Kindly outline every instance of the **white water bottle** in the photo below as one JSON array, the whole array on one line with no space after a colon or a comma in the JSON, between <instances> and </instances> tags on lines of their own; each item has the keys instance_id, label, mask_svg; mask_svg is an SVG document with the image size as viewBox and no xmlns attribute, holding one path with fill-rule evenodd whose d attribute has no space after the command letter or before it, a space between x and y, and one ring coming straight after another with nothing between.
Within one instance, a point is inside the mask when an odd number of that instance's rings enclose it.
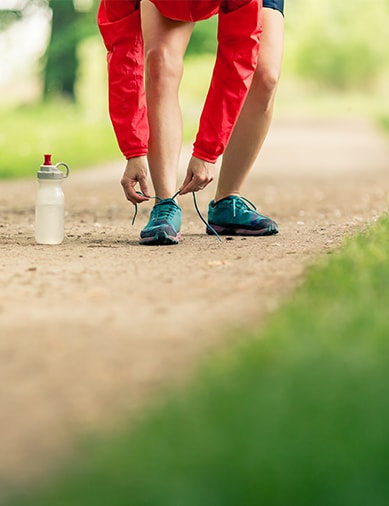
<instances>
[{"instance_id":1,"label":"white water bottle","mask_svg":"<svg viewBox=\"0 0 389 506\"><path fill-rule=\"evenodd\" d=\"M44 154L44 162L37 174L39 184L36 197L35 216L35 239L38 244L48 244L52 245L62 243L64 236L64 195L62 187L62 183L64 178L68 177L69 171L68 165L62 162L52 165L50 154ZM65 167L65 172L61 171L58 167Z\"/></svg>"}]
</instances>

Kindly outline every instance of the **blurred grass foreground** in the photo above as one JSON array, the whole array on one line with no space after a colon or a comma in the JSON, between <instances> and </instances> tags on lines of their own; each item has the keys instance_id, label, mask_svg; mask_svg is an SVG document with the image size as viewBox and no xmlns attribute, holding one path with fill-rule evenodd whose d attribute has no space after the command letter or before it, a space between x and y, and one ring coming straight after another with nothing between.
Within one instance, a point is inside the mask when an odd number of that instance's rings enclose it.
<instances>
[{"instance_id":1,"label":"blurred grass foreground","mask_svg":"<svg viewBox=\"0 0 389 506\"><path fill-rule=\"evenodd\" d=\"M304 284L296 292L294 298L272 317L264 331L239 337L240 344L218 355L200 371L190 386L170 396L162 406L151 410L137 427L91 439L79 448L79 460L70 462L62 473L9 499L6 506L129 506L260 506L306 505L311 506L386 506L389 502L389 482L387 478L389 455L389 350L387 308L389 297L389 219L386 215L366 233L348 241L342 250L323 259L319 265L311 269Z\"/></svg>"}]
</instances>

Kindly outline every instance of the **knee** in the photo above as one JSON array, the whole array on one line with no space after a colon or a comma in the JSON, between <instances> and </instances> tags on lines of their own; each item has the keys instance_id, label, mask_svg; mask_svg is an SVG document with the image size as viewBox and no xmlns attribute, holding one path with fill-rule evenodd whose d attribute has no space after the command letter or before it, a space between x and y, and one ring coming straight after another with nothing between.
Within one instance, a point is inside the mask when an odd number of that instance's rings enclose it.
<instances>
[{"instance_id":1,"label":"knee","mask_svg":"<svg viewBox=\"0 0 389 506\"><path fill-rule=\"evenodd\" d=\"M145 55L145 60L146 80L148 84L152 84L154 86L178 85L181 79L183 71L183 63L182 58L178 57L170 48L165 48L162 46L148 49Z\"/></svg>"},{"instance_id":2,"label":"knee","mask_svg":"<svg viewBox=\"0 0 389 506\"><path fill-rule=\"evenodd\" d=\"M276 91L280 76L280 70L277 66L271 65L264 65L259 63L255 72L252 85L257 92L259 98L265 101L269 101L273 98Z\"/></svg>"}]
</instances>

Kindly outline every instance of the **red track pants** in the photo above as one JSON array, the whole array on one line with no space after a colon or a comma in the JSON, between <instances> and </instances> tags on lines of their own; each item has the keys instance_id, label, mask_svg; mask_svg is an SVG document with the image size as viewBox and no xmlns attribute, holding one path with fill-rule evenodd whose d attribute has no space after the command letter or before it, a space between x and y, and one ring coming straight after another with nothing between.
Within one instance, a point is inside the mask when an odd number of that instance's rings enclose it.
<instances>
[{"instance_id":1,"label":"red track pants","mask_svg":"<svg viewBox=\"0 0 389 506\"><path fill-rule=\"evenodd\" d=\"M224 151L248 92L257 62L261 29L261 0L152 0L162 14L173 19L185 21L197 21L217 14L219 18L218 31L218 50L210 87L204 104L193 152L194 156L210 162L215 162ZM144 85L144 51L138 0L102 0L98 14L98 24L108 52L109 109L111 119L120 148L126 158L146 155L149 133Z\"/></svg>"}]
</instances>

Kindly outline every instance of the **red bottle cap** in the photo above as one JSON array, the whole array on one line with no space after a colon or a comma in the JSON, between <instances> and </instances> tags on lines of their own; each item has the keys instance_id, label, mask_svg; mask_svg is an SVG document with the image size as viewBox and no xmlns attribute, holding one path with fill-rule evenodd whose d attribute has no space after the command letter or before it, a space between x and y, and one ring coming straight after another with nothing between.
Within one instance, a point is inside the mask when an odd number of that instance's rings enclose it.
<instances>
[{"instance_id":1,"label":"red bottle cap","mask_svg":"<svg viewBox=\"0 0 389 506\"><path fill-rule=\"evenodd\" d=\"M50 166L52 165L51 158L51 154L44 154L44 165Z\"/></svg>"}]
</instances>

